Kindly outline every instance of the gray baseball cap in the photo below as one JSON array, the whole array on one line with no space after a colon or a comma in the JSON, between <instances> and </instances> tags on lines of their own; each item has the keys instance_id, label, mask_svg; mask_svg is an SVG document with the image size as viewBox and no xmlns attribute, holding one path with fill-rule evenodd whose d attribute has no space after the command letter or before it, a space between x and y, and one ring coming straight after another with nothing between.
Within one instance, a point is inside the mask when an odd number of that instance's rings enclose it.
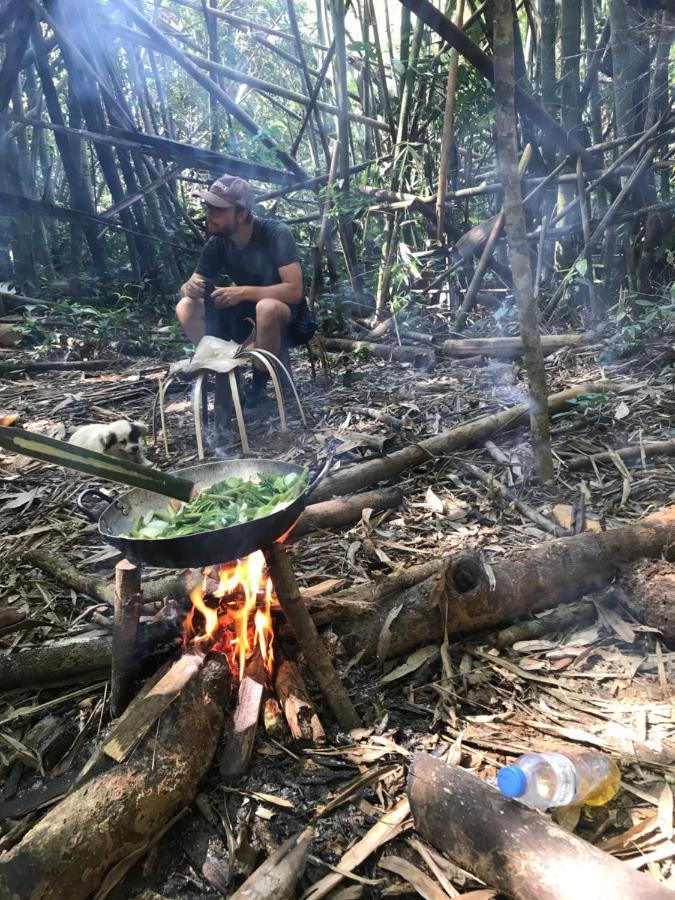
<instances>
[{"instance_id":1,"label":"gray baseball cap","mask_svg":"<svg viewBox=\"0 0 675 900\"><path fill-rule=\"evenodd\" d=\"M241 178L225 174L216 180L207 191L200 192L199 196L205 202L213 206L226 209L232 207L239 206L249 210L253 209L255 198L254 192L248 182Z\"/></svg>"}]
</instances>

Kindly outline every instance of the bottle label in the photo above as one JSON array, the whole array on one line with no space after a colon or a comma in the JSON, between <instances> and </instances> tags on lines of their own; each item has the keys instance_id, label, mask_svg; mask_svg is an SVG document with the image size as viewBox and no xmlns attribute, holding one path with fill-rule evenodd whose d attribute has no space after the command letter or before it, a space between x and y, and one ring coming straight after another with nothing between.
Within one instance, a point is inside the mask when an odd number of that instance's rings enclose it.
<instances>
[{"instance_id":1,"label":"bottle label","mask_svg":"<svg viewBox=\"0 0 675 900\"><path fill-rule=\"evenodd\" d=\"M568 757L563 754L552 752L540 753L541 758L548 762L556 774L556 789L549 803L549 807L565 806L570 804L574 801L577 791L577 776L574 764Z\"/></svg>"}]
</instances>

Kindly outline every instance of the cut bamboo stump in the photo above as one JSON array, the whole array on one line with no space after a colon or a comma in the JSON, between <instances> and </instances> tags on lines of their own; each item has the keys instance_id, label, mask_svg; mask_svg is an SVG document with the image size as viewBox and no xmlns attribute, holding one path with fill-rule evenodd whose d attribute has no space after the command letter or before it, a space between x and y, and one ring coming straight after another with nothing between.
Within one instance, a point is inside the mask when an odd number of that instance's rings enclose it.
<instances>
[{"instance_id":1,"label":"cut bamboo stump","mask_svg":"<svg viewBox=\"0 0 675 900\"><path fill-rule=\"evenodd\" d=\"M269 573L279 602L290 625L305 659L336 719L343 729L348 731L361 726L359 717L346 690L340 680L308 610L303 601L284 548L281 544L275 543L265 551Z\"/></svg>"},{"instance_id":2,"label":"cut bamboo stump","mask_svg":"<svg viewBox=\"0 0 675 900\"><path fill-rule=\"evenodd\" d=\"M131 698L138 667L138 655L136 651L138 630L142 600L141 595L141 569L124 558L115 567L115 586L113 604L114 611L112 645L111 692L111 714L115 719L122 713Z\"/></svg>"},{"instance_id":3,"label":"cut bamboo stump","mask_svg":"<svg viewBox=\"0 0 675 900\"><path fill-rule=\"evenodd\" d=\"M129 762L118 764L108 761L106 770L90 778L46 814L11 851L0 855L0 895L6 900L84 900L92 895L114 867L127 861L131 854L142 854L157 836L194 798L199 782L210 766L221 730L229 695L230 681L229 669L224 660L216 657L207 660L161 717L158 730L153 728L136 748Z\"/></svg>"},{"instance_id":4,"label":"cut bamboo stump","mask_svg":"<svg viewBox=\"0 0 675 900\"><path fill-rule=\"evenodd\" d=\"M450 557L437 577L427 579L401 594L393 595L354 620L335 623L354 645L351 649L361 648L383 660L401 655L421 645L440 640L446 628L448 634L459 633L511 621L528 612L549 608L578 599L584 594L604 587L615 577L621 565L639 559L675 555L675 505L657 512L636 523L604 532L588 532L547 542L511 558L493 562L488 569L479 554L471 553Z\"/></svg>"},{"instance_id":5,"label":"cut bamboo stump","mask_svg":"<svg viewBox=\"0 0 675 900\"><path fill-rule=\"evenodd\" d=\"M416 753L409 771L407 791L416 831L457 865L516 900L576 900L587 897L597 897L605 900L673 900L672 891L556 825L547 817L505 798L476 776L459 767L447 765L441 760L424 753Z\"/></svg>"}]
</instances>

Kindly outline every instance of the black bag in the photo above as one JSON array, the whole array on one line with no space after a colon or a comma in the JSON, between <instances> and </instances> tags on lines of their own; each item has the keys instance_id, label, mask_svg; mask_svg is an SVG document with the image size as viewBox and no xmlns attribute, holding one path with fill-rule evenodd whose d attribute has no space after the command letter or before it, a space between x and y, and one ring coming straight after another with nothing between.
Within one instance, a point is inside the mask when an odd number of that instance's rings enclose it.
<instances>
[{"instance_id":1,"label":"black bag","mask_svg":"<svg viewBox=\"0 0 675 900\"><path fill-rule=\"evenodd\" d=\"M308 305L307 301L304 298L297 307L297 312L293 318L289 328L288 334L290 346L298 346L309 342L316 332L318 328L318 324Z\"/></svg>"}]
</instances>

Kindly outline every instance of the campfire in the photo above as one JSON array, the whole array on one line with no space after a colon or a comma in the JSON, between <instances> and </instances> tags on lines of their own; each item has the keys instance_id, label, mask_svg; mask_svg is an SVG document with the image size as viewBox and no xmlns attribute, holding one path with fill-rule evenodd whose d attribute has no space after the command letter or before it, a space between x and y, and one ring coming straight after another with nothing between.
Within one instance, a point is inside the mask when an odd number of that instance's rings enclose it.
<instances>
[{"instance_id":1,"label":"campfire","mask_svg":"<svg viewBox=\"0 0 675 900\"><path fill-rule=\"evenodd\" d=\"M183 642L186 647L206 646L210 650L222 653L227 659L233 674L243 679L247 662L257 648L267 673L271 677L274 663L272 606L276 598L263 553L257 551L242 560L207 568L204 572L203 583L191 592L192 607L184 623Z\"/></svg>"}]
</instances>

